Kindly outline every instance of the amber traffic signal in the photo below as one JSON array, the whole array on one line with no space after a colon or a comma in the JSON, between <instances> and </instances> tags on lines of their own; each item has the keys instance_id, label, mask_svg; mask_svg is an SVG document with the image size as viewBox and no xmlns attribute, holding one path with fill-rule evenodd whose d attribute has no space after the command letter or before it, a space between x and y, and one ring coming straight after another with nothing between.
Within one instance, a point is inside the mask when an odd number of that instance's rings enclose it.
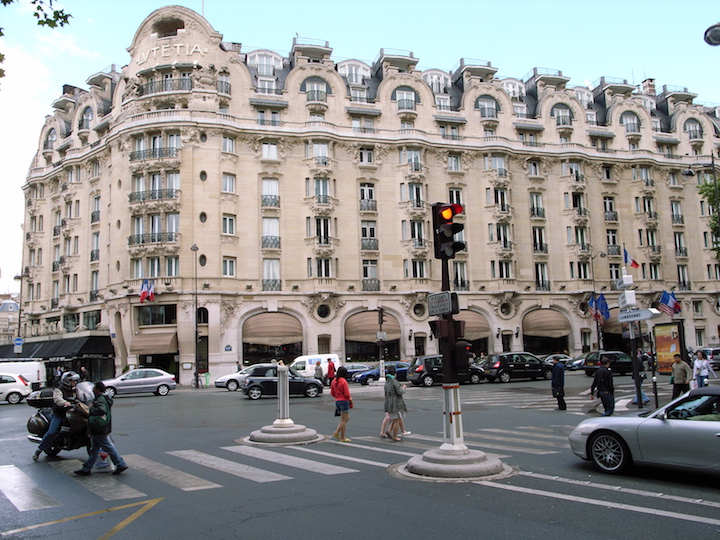
<instances>
[{"instance_id":1,"label":"amber traffic signal","mask_svg":"<svg viewBox=\"0 0 720 540\"><path fill-rule=\"evenodd\" d=\"M466 246L464 242L455 241L454 236L464 229L464 225L460 223L454 223L454 217L464 211L463 205L451 203L437 203L432 205L433 215L434 247L434 256L438 259L450 259L455 258L455 253L459 251L464 250Z\"/></svg>"}]
</instances>

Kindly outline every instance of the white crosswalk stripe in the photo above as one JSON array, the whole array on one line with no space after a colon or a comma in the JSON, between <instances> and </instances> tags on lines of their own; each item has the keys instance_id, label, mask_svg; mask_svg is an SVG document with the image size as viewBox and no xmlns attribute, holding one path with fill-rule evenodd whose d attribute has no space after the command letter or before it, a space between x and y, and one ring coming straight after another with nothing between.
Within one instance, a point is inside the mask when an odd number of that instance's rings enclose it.
<instances>
[{"instance_id":1,"label":"white crosswalk stripe","mask_svg":"<svg viewBox=\"0 0 720 540\"><path fill-rule=\"evenodd\" d=\"M398 443L370 435L354 437L354 442L340 443L330 439L321 444L267 448L254 445L221 446L211 453L191 449L166 452L168 464L136 454L123 456L130 468L128 472L119 476L97 472L84 478L73 474L83 464L77 458L42 462L105 501L142 498L148 495L126 484L125 479L129 475L141 474L169 486L187 492L224 488L224 485L199 477L195 467L192 474L183 470L185 462L191 467L199 466L249 481L262 483L294 480L307 474L340 475L361 472L362 468L383 469L438 447L443 441L442 436L413 433ZM543 455L559 453L568 449L567 434L573 429L573 425L552 425L546 427L522 426L514 429L486 428L465 434L465 443L469 448L481 450L491 458L506 459L518 454ZM18 510L23 512L63 506L60 502L15 465L0 466L0 493ZM254 467L257 461L269 463L266 467ZM291 469L297 470L297 474L286 474ZM233 458L223 456L223 451Z\"/></svg>"}]
</instances>

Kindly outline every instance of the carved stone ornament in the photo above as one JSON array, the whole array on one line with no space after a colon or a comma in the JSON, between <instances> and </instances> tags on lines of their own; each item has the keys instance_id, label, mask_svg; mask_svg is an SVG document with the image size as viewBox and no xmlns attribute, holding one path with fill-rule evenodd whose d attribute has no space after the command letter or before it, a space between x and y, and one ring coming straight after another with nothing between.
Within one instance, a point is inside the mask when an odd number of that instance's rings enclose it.
<instances>
[{"instance_id":1,"label":"carved stone ornament","mask_svg":"<svg viewBox=\"0 0 720 540\"><path fill-rule=\"evenodd\" d=\"M493 311L499 316L504 319L510 319L519 308L522 302L521 298L516 295L515 291L503 291L505 292L493 294L488 300L488 302L492 307ZM509 303L513 308L512 312L508 314L503 314L500 310L501 306L506 303Z\"/></svg>"},{"instance_id":2,"label":"carved stone ornament","mask_svg":"<svg viewBox=\"0 0 720 540\"><path fill-rule=\"evenodd\" d=\"M409 294L399 298L399 302L403 307L406 313L412 314L412 310L415 305L419 303L422 304L426 304L427 302L428 293L424 292L419 292L417 293Z\"/></svg>"},{"instance_id":3,"label":"carved stone ornament","mask_svg":"<svg viewBox=\"0 0 720 540\"><path fill-rule=\"evenodd\" d=\"M228 322L234 319L239 309L239 305L235 302L226 301L222 301L220 308L220 318L221 324L220 329L220 333L223 335L228 327Z\"/></svg>"},{"instance_id":4,"label":"carved stone ornament","mask_svg":"<svg viewBox=\"0 0 720 540\"><path fill-rule=\"evenodd\" d=\"M346 300L341 300L336 294L328 292L321 292L308 296L306 300L301 300L301 304L307 308L308 314L317 320L317 307L324 304L329 306L331 309L331 313L322 321L326 322L335 318L338 310L346 304Z\"/></svg>"}]
</instances>

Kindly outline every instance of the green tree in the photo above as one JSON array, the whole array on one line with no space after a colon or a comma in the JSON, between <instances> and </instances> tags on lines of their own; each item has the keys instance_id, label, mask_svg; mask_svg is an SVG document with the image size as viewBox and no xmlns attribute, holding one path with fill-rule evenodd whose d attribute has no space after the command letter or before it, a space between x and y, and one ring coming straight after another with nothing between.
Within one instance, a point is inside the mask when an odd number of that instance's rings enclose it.
<instances>
[{"instance_id":1,"label":"green tree","mask_svg":"<svg viewBox=\"0 0 720 540\"><path fill-rule=\"evenodd\" d=\"M46 26L51 28L62 27L69 23L70 14L65 13L64 9L56 10L53 6L53 0L29 0L34 8L33 16L37 19L38 26ZM0 0L0 3L4 6L8 6L17 0ZM4 61L5 56L0 51L0 64ZM4 69L0 68L0 78L4 77L5 73ZM4 36L4 28L0 26L0 37Z\"/></svg>"},{"instance_id":2,"label":"green tree","mask_svg":"<svg viewBox=\"0 0 720 540\"><path fill-rule=\"evenodd\" d=\"M707 202L712 212L710 217L709 224L713 239L713 246L712 248L715 253L716 258L720 259L720 243L716 240L720 238L720 226L718 208L719 201L718 198L718 189L720 189L717 183L718 179L714 170L712 176L712 181L707 181L701 182L698 186L698 190L700 194Z\"/></svg>"}]
</instances>

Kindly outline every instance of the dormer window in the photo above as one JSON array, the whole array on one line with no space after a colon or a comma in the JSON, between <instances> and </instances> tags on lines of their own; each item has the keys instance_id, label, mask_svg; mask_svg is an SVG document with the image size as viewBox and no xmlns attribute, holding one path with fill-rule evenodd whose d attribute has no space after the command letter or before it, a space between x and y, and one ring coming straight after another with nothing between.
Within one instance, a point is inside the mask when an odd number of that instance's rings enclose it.
<instances>
[{"instance_id":1,"label":"dormer window","mask_svg":"<svg viewBox=\"0 0 720 540\"><path fill-rule=\"evenodd\" d=\"M88 107L84 109L84 110L78 126L79 130L88 130L90 127L90 123L93 119L93 113L92 108Z\"/></svg>"}]
</instances>

